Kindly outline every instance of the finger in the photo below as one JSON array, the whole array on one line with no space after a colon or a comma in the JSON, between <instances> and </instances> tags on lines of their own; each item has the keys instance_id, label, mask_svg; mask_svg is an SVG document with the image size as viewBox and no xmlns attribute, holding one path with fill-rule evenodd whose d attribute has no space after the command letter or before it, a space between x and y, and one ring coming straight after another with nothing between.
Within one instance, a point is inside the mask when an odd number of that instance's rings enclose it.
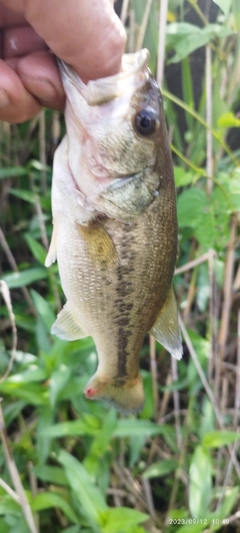
<instances>
[{"instance_id":1,"label":"finger","mask_svg":"<svg viewBox=\"0 0 240 533\"><path fill-rule=\"evenodd\" d=\"M55 57L52 53L46 51L29 55L18 60L15 68L24 86L43 106L55 109L62 110L64 109L65 101L65 95L61 81Z\"/></svg>"},{"instance_id":2,"label":"finger","mask_svg":"<svg viewBox=\"0 0 240 533\"><path fill-rule=\"evenodd\" d=\"M1 57L5 59L5 58L22 56L26 54L33 53L40 50L46 49L47 47L43 40L29 25L25 25L20 27L10 28L4 31L2 38L2 48Z\"/></svg>"},{"instance_id":3,"label":"finger","mask_svg":"<svg viewBox=\"0 0 240 533\"><path fill-rule=\"evenodd\" d=\"M33 0L29 1L23 0L8 0L8 5L21 11L35 30L45 41L51 50L58 56L72 65L84 81L114 74L119 71L126 38L124 29L113 9L109 0L70 0L66 2L59 2L59 0Z\"/></svg>"},{"instance_id":4,"label":"finger","mask_svg":"<svg viewBox=\"0 0 240 533\"><path fill-rule=\"evenodd\" d=\"M26 121L36 115L41 109L40 103L27 91L16 72L4 61L0 59L0 120L12 123L18 123Z\"/></svg>"},{"instance_id":5,"label":"finger","mask_svg":"<svg viewBox=\"0 0 240 533\"><path fill-rule=\"evenodd\" d=\"M15 12L1 4L0 5L0 28L11 27L21 25L27 22L23 14Z\"/></svg>"}]
</instances>

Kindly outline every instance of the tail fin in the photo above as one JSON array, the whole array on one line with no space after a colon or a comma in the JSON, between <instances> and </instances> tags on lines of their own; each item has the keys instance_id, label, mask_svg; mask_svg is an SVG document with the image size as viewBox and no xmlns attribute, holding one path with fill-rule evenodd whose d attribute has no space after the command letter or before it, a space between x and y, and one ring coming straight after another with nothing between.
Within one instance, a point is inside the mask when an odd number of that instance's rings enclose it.
<instances>
[{"instance_id":1,"label":"tail fin","mask_svg":"<svg viewBox=\"0 0 240 533\"><path fill-rule=\"evenodd\" d=\"M143 408L144 400L144 394L142 378L140 372L135 379L129 379L123 382L117 379L105 380L96 373L89 381L84 391L85 397L92 400L104 400L111 403L115 408L125 414L129 414L138 412Z\"/></svg>"}]
</instances>

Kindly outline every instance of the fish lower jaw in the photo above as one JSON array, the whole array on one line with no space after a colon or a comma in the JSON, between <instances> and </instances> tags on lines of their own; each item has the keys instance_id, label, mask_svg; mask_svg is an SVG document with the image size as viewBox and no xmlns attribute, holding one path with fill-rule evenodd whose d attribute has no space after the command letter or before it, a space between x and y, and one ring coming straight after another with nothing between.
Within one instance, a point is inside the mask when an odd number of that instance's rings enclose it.
<instances>
[{"instance_id":1,"label":"fish lower jaw","mask_svg":"<svg viewBox=\"0 0 240 533\"><path fill-rule=\"evenodd\" d=\"M84 390L84 394L87 399L94 400L103 400L113 405L116 409L125 414L131 414L139 412L143 408L144 400L144 394L142 378L140 372L136 378L128 378L124 380L113 378L105 378L100 377L97 372L89 381Z\"/></svg>"}]
</instances>

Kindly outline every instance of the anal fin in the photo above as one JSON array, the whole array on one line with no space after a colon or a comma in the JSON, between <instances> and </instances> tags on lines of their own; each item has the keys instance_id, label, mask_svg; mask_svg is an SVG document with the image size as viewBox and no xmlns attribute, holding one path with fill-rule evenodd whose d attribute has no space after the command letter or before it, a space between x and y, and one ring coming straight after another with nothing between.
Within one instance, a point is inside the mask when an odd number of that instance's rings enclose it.
<instances>
[{"instance_id":1,"label":"anal fin","mask_svg":"<svg viewBox=\"0 0 240 533\"><path fill-rule=\"evenodd\" d=\"M71 310L69 306L68 301L58 315L56 320L53 325L51 329L51 333L54 334L63 340L73 341L87 336L87 335L78 323Z\"/></svg>"},{"instance_id":2,"label":"anal fin","mask_svg":"<svg viewBox=\"0 0 240 533\"><path fill-rule=\"evenodd\" d=\"M163 307L159 313L156 320L154 324L149 332L166 350L170 352L172 356L179 360L182 358L182 344L180 331L178 319L178 312L177 305L174 293L172 288L171 288L167 299Z\"/></svg>"}]
</instances>

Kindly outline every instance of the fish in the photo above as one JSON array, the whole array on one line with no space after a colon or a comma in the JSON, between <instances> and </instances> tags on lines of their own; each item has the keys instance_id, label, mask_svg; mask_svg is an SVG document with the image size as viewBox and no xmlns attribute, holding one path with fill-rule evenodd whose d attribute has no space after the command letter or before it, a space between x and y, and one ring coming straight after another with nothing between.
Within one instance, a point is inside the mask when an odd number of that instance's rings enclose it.
<instances>
[{"instance_id":1,"label":"fish","mask_svg":"<svg viewBox=\"0 0 240 533\"><path fill-rule=\"evenodd\" d=\"M123 55L121 71L116 75L84 83L70 66L60 60L59 67L66 96L65 118L66 133L55 153L53 165L52 200L53 233L45 264L48 268L57 259L61 283L66 301L50 331L61 339L72 341L90 335L94 340L98 356L98 368L83 390L87 399L108 401L125 414L140 412L144 404L144 393L143 382L139 368L139 355L146 333L150 333L175 358L182 359L182 345L178 319L178 310L172 287L172 282L178 250L178 235L173 167L161 92L148 66L149 52L145 48L135 53Z\"/></svg>"}]
</instances>

